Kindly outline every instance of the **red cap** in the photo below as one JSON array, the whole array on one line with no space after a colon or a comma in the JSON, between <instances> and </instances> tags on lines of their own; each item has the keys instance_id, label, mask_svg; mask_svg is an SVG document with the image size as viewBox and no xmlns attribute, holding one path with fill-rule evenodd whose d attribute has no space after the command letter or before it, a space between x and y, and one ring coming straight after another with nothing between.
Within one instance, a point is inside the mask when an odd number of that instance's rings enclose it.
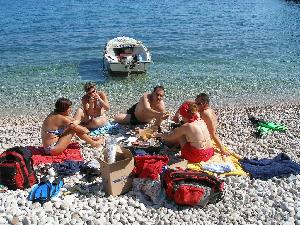
<instances>
[{"instance_id":1,"label":"red cap","mask_svg":"<svg viewBox=\"0 0 300 225\"><path fill-rule=\"evenodd\" d=\"M189 123L194 121L198 119L199 118L199 114L197 113L193 113L191 112L192 106L193 103L187 102L184 103L180 106L179 111L180 115L188 121Z\"/></svg>"}]
</instances>

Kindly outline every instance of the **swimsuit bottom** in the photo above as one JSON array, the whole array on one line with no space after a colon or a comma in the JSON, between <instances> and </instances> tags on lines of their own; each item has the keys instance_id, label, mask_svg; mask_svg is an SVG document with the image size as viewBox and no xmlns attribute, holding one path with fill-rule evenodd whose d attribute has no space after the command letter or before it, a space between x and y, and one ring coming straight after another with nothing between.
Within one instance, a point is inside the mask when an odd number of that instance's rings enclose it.
<instances>
[{"instance_id":1,"label":"swimsuit bottom","mask_svg":"<svg viewBox=\"0 0 300 225\"><path fill-rule=\"evenodd\" d=\"M47 155L51 155L52 152L54 147L56 146L57 142L53 143L52 144L45 148L44 149L44 153Z\"/></svg>"},{"instance_id":2,"label":"swimsuit bottom","mask_svg":"<svg viewBox=\"0 0 300 225\"><path fill-rule=\"evenodd\" d=\"M87 118L85 118L80 122L80 126L81 125L85 126L86 125L93 119L99 119L105 115L101 115L99 116L87 116Z\"/></svg>"},{"instance_id":3,"label":"swimsuit bottom","mask_svg":"<svg viewBox=\"0 0 300 225\"><path fill-rule=\"evenodd\" d=\"M128 113L131 117L130 118L130 124L133 125L143 124L144 123L140 121L136 118L135 114L135 110L138 103L135 104L130 108L127 110L127 115Z\"/></svg>"},{"instance_id":4,"label":"swimsuit bottom","mask_svg":"<svg viewBox=\"0 0 300 225\"><path fill-rule=\"evenodd\" d=\"M208 148L204 148L200 149L194 147L189 143L187 143L182 147L181 152L181 157L187 160L192 163L195 163L203 161L208 161L214 154L214 150L212 147Z\"/></svg>"}]
</instances>

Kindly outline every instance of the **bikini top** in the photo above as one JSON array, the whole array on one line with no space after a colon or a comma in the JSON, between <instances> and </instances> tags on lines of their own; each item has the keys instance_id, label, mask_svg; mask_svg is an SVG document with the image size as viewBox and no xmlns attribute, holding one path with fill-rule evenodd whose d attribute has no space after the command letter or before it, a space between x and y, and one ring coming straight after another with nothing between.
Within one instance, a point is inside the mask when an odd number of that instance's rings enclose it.
<instances>
[{"instance_id":1,"label":"bikini top","mask_svg":"<svg viewBox=\"0 0 300 225\"><path fill-rule=\"evenodd\" d=\"M187 142L192 143L198 143L202 146L206 146L209 141L211 141L210 137L206 139L202 140L204 139L201 140L197 139L191 139L190 137L186 136L186 138ZM204 133L202 127L200 127L202 134Z\"/></svg>"},{"instance_id":2,"label":"bikini top","mask_svg":"<svg viewBox=\"0 0 300 225\"><path fill-rule=\"evenodd\" d=\"M48 130L47 133L56 135L57 136L61 136L63 133L65 129L66 128L58 128L60 129L52 130Z\"/></svg>"},{"instance_id":3,"label":"bikini top","mask_svg":"<svg viewBox=\"0 0 300 225\"><path fill-rule=\"evenodd\" d=\"M199 143L201 147L203 147L207 146L207 144L210 140L211 142L211 139L199 140L192 140L187 137L186 140L187 138L187 142L192 143Z\"/></svg>"}]
</instances>

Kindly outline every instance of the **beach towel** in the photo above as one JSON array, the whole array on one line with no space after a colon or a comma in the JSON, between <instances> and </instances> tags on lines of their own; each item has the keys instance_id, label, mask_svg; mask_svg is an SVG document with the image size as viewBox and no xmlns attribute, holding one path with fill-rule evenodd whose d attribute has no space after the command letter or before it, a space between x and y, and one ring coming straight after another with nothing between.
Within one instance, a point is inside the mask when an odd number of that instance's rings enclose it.
<instances>
[{"instance_id":1,"label":"beach towel","mask_svg":"<svg viewBox=\"0 0 300 225\"><path fill-rule=\"evenodd\" d=\"M277 177L287 176L291 174L300 174L300 165L290 159L290 157L284 153L281 153L272 159L266 159L268 158L259 159L255 158L253 159L249 159L245 158L240 161L241 164L244 168L251 176L252 178L267 179L271 178L276 176Z\"/></svg>"},{"instance_id":2,"label":"beach towel","mask_svg":"<svg viewBox=\"0 0 300 225\"><path fill-rule=\"evenodd\" d=\"M32 156L33 164L36 165L51 163L59 163L63 162L67 160L82 161L84 160L82 155L81 153L80 146L78 142L74 142L70 144L69 144L66 150L59 155L53 156L44 154L44 147L28 146L26 147L32 152Z\"/></svg>"},{"instance_id":3,"label":"beach towel","mask_svg":"<svg viewBox=\"0 0 300 225\"><path fill-rule=\"evenodd\" d=\"M118 123L108 122L103 126L95 129L90 130L90 131L89 135L94 136L102 135L106 134L110 134L115 135L119 133L120 125Z\"/></svg>"},{"instance_id":4,"label":"beach towel","mask_svg":"<svg viewBox=\"0 0 300 225\"><path fill-rule=\"evenodd\" d=\"M209 160L205 162L195 163L189 163L187 167L189 169L197 171L201 171L206 172L209 174L217 173L221 176L227 176L234 175L247 176L248 174L244 170L241 165L239 161L240 157L239 155L231 151L225 146L224 148L225 152L228 152L232 155L225 157L224 156L225 161L223 161L220 151L217 147L213 141L213 146L215 149L215 153L213 157Z\"/></svg>"}]
</instances>

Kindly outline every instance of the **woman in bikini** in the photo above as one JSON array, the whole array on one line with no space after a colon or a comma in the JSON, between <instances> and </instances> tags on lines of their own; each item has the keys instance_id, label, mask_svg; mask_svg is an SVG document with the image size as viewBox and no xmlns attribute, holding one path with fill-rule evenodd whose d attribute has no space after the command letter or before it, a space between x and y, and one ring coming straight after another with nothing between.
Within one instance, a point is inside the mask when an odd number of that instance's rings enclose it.
<instances>
[{"instance_id":1,"label":"woman in bikini","mask_svg":"<svg viewBox=\"0 0 300 225\"><path fill-rule=\"evenodd\" d=\"M67 147L70 143L72 138L75 134L81 139L85 141L93 147L98 147L102 144L104 144L104 138L94 138L88 135L89 131L88 129L84 127L79 125L79 121L76 121L74 118L70 117L72 103L69 99L63 98L59 98L55 104L55 110L48 115L45 119L43 123L41 132L42 142L46 154L51 155L58 155L62 153Z\"/></svg>"},{"instance_id":2,"label":"woman in bikini","mask_svg":"<svg viewBox=\"0 0 300 225\"><path fill-rule=\"evenodd\" d=\"M96 85L90 82L89 82L84 85L84 90L86 93L82 98L82 105L83 109L79 108L75 114L74 117L76 120L80 120L82 125L88 128L89 129L95 129L103 126L108 122L108 118L104 113L110 109L110 105L106 93L102 91L97 91L96 86Z\"/></svg>"},{"instance_id":3,"label":"woman in bikini","mask_svg":"<svg viewBox=\"0 0 300 225\"><path fill-rule=\"evenodd\" d=\"M214 150L211 141L209 132L205 123L200 117L199 113L197 111L197 105L187 102L180 106L179 112L181 116L184 123L183 125L175 129L172 133L168 134L157 134L156 137L161 138L165 143L171 144L180 145L181 149L181 156L190 162L197 162L206 161L210 159L214 154Z\"/></svg>"}]
</instances>

